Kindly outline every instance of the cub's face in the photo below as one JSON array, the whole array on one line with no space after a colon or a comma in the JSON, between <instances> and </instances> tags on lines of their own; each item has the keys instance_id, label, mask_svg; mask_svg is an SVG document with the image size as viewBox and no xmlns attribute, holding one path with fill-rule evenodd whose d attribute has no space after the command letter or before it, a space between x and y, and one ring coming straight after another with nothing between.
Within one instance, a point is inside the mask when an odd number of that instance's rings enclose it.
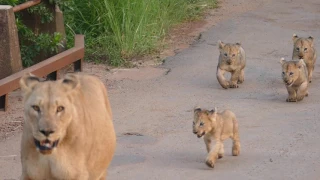
<instances>
[{"instance_id":1,"label":"cub's face","mask_svg":"<svg viewBox=\"0 0 320 180\"><path fill-rule=\"evenodd\" d=\"M230 44L226 44L220 41L218 41L220 54L220 58L222 61L222 63L224 63L228 65L230 65L234 64L239 57L241 52L240 51L241 44L240 43Z\"/></svg>"},{"instance_id":2,"label":"cub's face","mask_svg":"<svg viewBox=\"0 0 320 180\"><path fill-rule=\"evenodd\" d=\"M207 110L203 110L199 108L195 109L194 110L194 114L193 129L193 133L197 135L198 139L202 137L213 129L215 125L216 117L216 111L214 110L209 111Z\"/></svg>"},{"instance_id":3,"label":"cub's face","mask_svg":"<svg viewBox=\"0 0 320 180\"><path fill-rule=\"evenodd\" d=\"M314 47L313 39L314 41L313 37L309 36L308 38L304 38L298 37L298 36L294 34L293 36L293 40L294 44L293 51L294 57L298 57L300 59L306 59L309 55L309 54L313 53L313 45Z\"/></svg>"},{"instance_id":4,"label":"cub's face","mask_svg":"<svg viewBox=\"0 0 320 180\"><path fill-rule=\"evenodd\" d=\"M72 104L72 98L70 94L73 88L72 81L65 80L53 81L40 82L39 78L32 76L27 76L22 78L20 82L22 90L24 94L24 117L27 124L26 128L30 128L29 130L32 134L35 147L40 153L45 154L51 154L54 149L58 147L59 143L63 138L66 134L67 129L72 119L72 114L74 114L74 108Z\"/></svg>"},{"instance_id":5,"label":"cub's face","mask_svg":"<svg viewBox=\"0 0 320 180\"><path fill-rule=\"evenodd\" d=\"M287 61L282 58L280 61L280 62L282 65L282 78L285 84L290 87L299 77L300 75L301 68L303 68L304 60L302 59L299 61Z\"/></svg>"}]
</instances>

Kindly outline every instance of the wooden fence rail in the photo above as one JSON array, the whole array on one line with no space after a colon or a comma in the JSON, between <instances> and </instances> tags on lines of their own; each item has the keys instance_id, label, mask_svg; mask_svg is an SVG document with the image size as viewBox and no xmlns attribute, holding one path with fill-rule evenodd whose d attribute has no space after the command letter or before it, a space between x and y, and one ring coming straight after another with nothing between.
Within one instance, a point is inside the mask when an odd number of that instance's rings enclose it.
<instances>
[{"instance_id":1,"label":"wooden fence rail","mask_svg":"<svg viewBox=\"0 0 320 180\"><path fill-rule=\"evenodd\" d=\"M46 77L52 80L57 80L57 71L62 68L72 63L74 64L74 71L82 71L82 64L84 56L85 49L84 40L84 35L75 35L75 45L74 47L56 55L43 61L25 69L17 73L11 75L5 78L0 80L0 110L6 111L8 107L8 93L17 89L20 88L19 81L22 76L27 73L31 73L39 77L48 76Z\"/></svg>"}]
</instances>

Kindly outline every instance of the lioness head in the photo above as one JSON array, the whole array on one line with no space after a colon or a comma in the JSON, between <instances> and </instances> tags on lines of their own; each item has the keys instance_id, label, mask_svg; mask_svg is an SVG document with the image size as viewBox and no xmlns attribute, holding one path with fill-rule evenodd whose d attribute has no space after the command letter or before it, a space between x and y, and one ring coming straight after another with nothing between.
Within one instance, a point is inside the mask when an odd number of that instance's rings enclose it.
<instances>
[{"instance_id":1,"label":"lioness head","mask_svg":"<svg viewBox=\"0 0 320 180\"><path fill-rule=\"evenodd\" d=\"M218 41L220 54L220 59L227 64L230 65L234 64L234 63L239 57L241 53L240 49L241 45L240 43L231 44L229 43L226 44L222 42L220 40Z\"/></svg>"},{"instance_id":2,"label":"lioness head","mask_svg":"<svg viewBox=\"0 0 320 180\"><path fill-rule=\"evenodd\" d=\"M287 61L283 58L281 58L280 62L282 66L282 78L284 82L287 86L290 86L299 78L301 69L304 64L305 64L303 59L301 59L298 61Z\"/></svg>"},{"instance_id":3,"label":"lioness head","mask_svg":"<svg viewBox=\"0 0 320 180\"><path fill-rule=\"evenodd\" d=\"M298 37L296 34L293 34L293 38L292 38L294 43L293 52L294 56L299 58L300 59L305 59L306 57L309 53L313 53L312 49L314 46L314 38L311 36L310 36L307 38Z\"/></svg>"},{"instance_id":4,"label":"lioness head","mask_svg":"<svg viewBox=\"0 0 320 180\"><path fill-rule=\"evenodd\" d=\"M198 138L200 138L204 136L205 134L209 132L214 128L216 120L217 112L217 108L214 109L210 111L205 109L197 108L195 108L194 111L193 131L193 133L197 135Z\"/></svg>"},{"instance_id":5,"label":"lioness head","mask_svg":"<svg viewBox=\"0 0 320 180\"><path fill-rule=\"evenodd\" d=\"M65 78L57 81L49 81L41 82L39 78L27 73L20 81L20 85L23 95L24 111L24 115L26 126L32 134L35 147L38 150L43 154L51 154L53 150L59 146L59 142L61 143L66 134L68 126L72 120L74 112L73 99L71 95L80 85L78 79L72 74L67 75Z\"/></svg>"}]
</instances>

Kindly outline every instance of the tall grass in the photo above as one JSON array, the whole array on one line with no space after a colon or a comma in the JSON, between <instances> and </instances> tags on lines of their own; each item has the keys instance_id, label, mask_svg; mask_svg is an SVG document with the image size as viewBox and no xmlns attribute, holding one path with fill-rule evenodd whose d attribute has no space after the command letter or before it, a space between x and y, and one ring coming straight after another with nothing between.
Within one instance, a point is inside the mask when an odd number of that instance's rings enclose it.
<instances>
[{"instance_id":1,"label":"tall grass","mask_svg":"<svg viewBox=\"0 0 320 180\"><path fill-rule=\"evenodd\" d=\"M158 47L160 41L168 31L171 26L184 20L194 18L200 15L204 9L211 8L216 6L216 0L92 0L88 1L78 0L71 0L69 5L64 8L64 12L67 29L68 34L81 33L86 35L86 51L87 59L94 61L105 61L114 66L121 66L125 61L134 57L150 53Z\"/></svg>"}]
</instances>

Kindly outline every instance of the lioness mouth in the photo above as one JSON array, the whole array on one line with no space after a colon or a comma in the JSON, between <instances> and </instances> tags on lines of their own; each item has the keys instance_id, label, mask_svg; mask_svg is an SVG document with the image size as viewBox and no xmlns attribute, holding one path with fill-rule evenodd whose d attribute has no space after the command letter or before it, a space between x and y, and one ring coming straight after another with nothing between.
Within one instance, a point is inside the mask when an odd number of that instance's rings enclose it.
<instances>
[{"instance_id":1,"label":"lioness mouth","mask_svg":"<svg viewBox=\"0 0 320 180\"><path fill-rule=\"evenodd\" d=\"M57 146L59 142L59 140L57 140L53 142L47 139L42 141L37 141L39 140L34 139L35 144L38 149L39 149L40 153L45 154L50 154L52 150L56 147L57 147Z\"/></svg>"},{"instance_id":2,"label":"lioness mouth","mask_svg":"<svg viewBox=\"0 0 320 180\"><path fill-rule=\"evenodd\" d=\"M201 135L197 135L198 138L200 138L205 135L205 133L204 131Z\"/></svg>"}]
</instances>

